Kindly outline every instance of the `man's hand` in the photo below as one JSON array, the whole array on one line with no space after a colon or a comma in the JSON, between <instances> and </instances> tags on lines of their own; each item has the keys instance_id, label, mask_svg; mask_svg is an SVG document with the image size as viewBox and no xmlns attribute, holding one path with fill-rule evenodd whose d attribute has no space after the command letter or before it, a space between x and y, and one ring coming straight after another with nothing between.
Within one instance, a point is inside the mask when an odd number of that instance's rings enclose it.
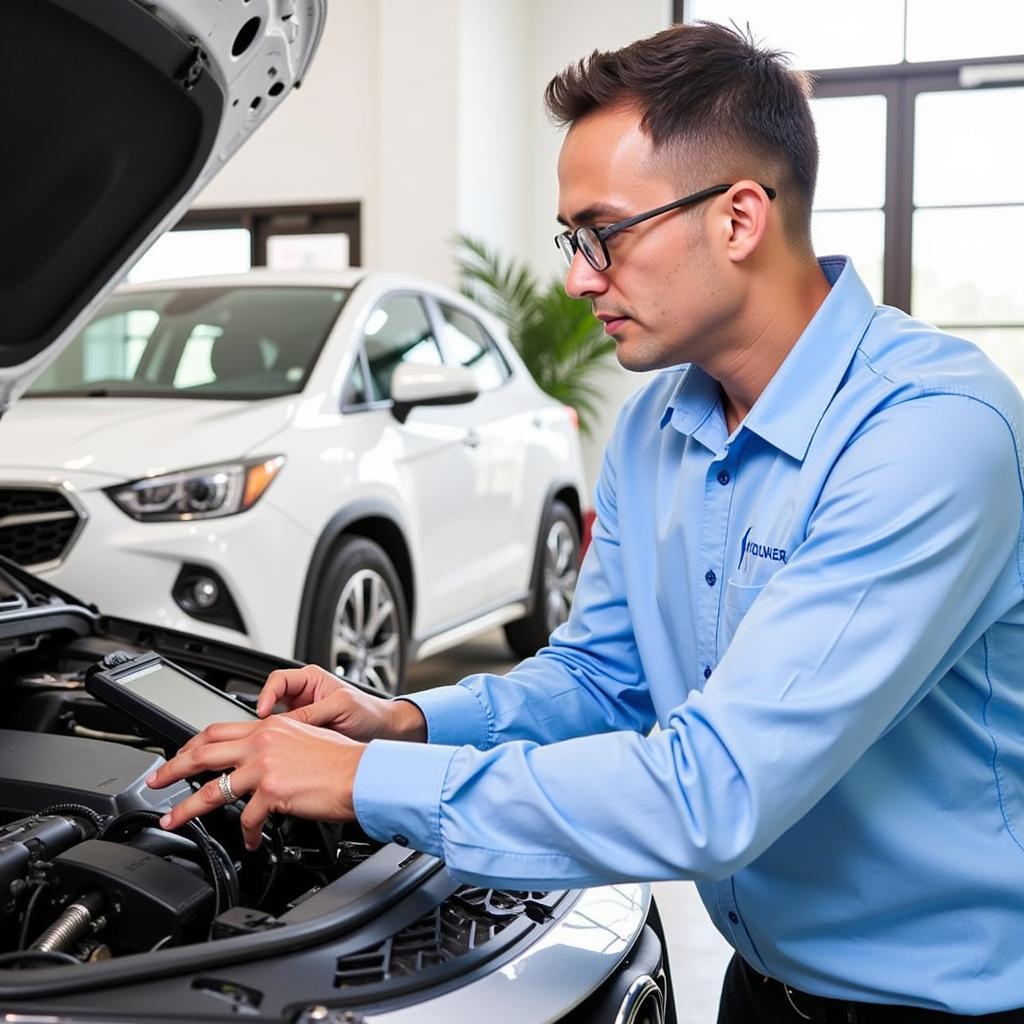
<instances>
[{"instance_id":1,"label":"man's hand","mask_svg":"<svg viewBox=\"0 0 1024 1024\"><path fill-rule=\"evenodd\" d=\"M324 669L314 665L308 665L302 668L278 670L270 674L258 699L257 714L262 718L269 716L277 702L282 702L290 709L282 716L308 724L324 727L364 743L378 738L426 742L426 723L420 710L409 701L392 701L368 694L346 683Z\"/></svg>"},{"instance_id":2,"label":"man's hand","mask_svg":"<svg viewBox=\"0 0 1024 1024\"><path fill-rule=\"evenodd\" d=\"M319 821L354 821L353 782L365 745L281 714L264 721L252 723L220 723L209 726L183 746L175 756L146 779L151 788L162 788L173 782L205 772L228 772L231 790L237 798L251 796L240 820L246 848L253 850L259 846L262 828L270 813L279 812ZM173 831L187 821L225 804L225 799L215 779L175 806L160 822L162 827Z\"/></svg>"}]
</instances>

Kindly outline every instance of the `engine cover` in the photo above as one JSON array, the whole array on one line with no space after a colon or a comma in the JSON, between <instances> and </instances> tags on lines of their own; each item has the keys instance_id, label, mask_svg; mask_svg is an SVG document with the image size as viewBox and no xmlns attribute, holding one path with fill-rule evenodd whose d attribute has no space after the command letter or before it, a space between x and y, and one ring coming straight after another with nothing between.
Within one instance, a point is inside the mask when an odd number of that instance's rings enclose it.
<instances>
[{"instance_id":1,"label":"engine cover","mask_svg":"<svg viewBox=\"0 0 1024 1024\"><path fill-rule=\"evenodd\" d=\"M54 866L60 886L71 900L89 892L101 892L110 922L103 938L121 950L145 951L169 936L175 943L202 938L202 928L210 921L214 892L204 880L161 858L130 846L98 840L88 840L55 857Z\"/></svg>"},{"instance_id":2,"label":"engine cover","mask_svg":"<svg viewBox=\"0 0 1024 1024\"><path fill-rule=\"evenodd\" d=\"M165 760L160 755L115 743L76 737L0 729L0 813L19 817L56 804L69 803L83 804L104 815L115 815L138 809L164 811L191 792L185 783L159 791L150 790L145 784L146 777Z\"/></svg>"}]
</instances>

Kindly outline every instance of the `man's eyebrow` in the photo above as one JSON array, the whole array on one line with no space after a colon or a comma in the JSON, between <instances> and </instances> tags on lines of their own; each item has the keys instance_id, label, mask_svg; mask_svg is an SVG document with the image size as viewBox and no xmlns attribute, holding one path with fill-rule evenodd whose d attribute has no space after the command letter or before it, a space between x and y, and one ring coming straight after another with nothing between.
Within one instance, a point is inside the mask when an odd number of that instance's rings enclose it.
<instances>
[{"instance_id":1,"label":"man's eyebrow","mask_svg":"<svg viewBox=\"0 0 1024 1024\"><path fill-rule=\"evenodd\" d=\"M593 223L596 219L609 218L613 220L623 219L627 216L626 212L611 204L595 203L576 212L571 219L572 224L585 225ZM559 214L556 219L558 223L569 228L571 223Z\"/></svg>"}]
</instances>

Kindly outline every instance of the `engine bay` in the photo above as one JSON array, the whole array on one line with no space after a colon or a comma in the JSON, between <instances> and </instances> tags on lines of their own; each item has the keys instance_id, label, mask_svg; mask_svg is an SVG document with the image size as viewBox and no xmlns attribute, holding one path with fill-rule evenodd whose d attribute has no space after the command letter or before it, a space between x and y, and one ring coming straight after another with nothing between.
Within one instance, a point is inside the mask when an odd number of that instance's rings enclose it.
<instances>
[{"instance_id":1,"label":"engine bay","mask_svg":"<svg viewBox=\"0 0 1024 1024\"><path fill-rule=\"evenodd\" d=\"M301 914L300 905L382 848L353 825L333 825L275 816L268 821L260 847L251 853L243 846L237 805L228 805L171 834L156 826L160 815L190 792L187 782L155 792L145 785L146 778L171 752L124 714L96 699L85 689L85 673L111 651L125 646L97 635L68 636L62 631L30 634L21 629L19 639L0 643L0 671L8 710L0 734L0 969L91 963L275 929ZM211 659L174 652L179 665L252 707L266 673L209 667ZM134 646L129 653L146 654L147 647Z\"/></svg>"}]
</instances>

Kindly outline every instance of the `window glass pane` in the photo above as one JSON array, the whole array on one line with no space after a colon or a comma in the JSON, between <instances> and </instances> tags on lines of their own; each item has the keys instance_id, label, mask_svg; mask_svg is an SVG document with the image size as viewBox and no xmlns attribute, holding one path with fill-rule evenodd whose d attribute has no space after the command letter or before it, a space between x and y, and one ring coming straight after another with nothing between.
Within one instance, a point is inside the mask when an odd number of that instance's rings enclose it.
<instances>
[{"instance_id":1,"label":"window glass pane","mask_svg":"<svg viewBox=\"0 0 1024 1024\"><path fill-rule=\"evenodd\" d=\"M94 319L31 386L27 395L82 394L101 390L108 395L247 399L293 393L301 390L349 293L341 289L290 287L223 288L197 287L121 293L109 299Z\"/></svg>"},{"instance_id":2,"label":"window glass pane","mask_svg":"<svg viewBox=\"0 0 1024 1024\"><path fill-rule=\"evenodd\" d=\"M508 370L483 328L476 320L461 311L442 305L441 309L444 320L443 346L446 363L463 366L472 370L480 391L490 390L500 385L508 374Z\"/></svg>"},{"instance_id":3,"label":"window glass pane","mask_svg":"<svg viewBox=\"0 0 1024 1024\"><path fill-rule=\"evenodd\" d=\"M267 241L267 266L276 269L315 269L320 270L343 269L350 267L350 252L349 235L342 233L325 233L307 234L272 234Z\"/></svg>"},{"instance_id":4,"label":"window glass pane","mask_svg":"<svg viewBox=\"0 0 1024 1024\"><path fill-rule=\"evenodd\" d=\"M391 378L399 363L412 363L422 365L440 365L443 360L421 301L416 296L394 296L382 302L370 315L365 332L365 345L375 396L380 399L390 399Z\"/></svg>"},{"instance_id":5,"label":"window glass pane","mask_svg":"<svg viewBox=\"0 0 1024 1024\"><path fill-rule=\"evenodd\" d=\"M217 229L173 230L161 236L128 273L126 280L130 282L146 282L152 280L244 272L250 268L250 233L246 228Z\"/></svg>"},{"instance_id":6,"label":"window glass pane","mask_svg":"<svg viewBox=\"0 0 1024 1024\"><path fill-rule=\"evenodd\" d=\"M366 385L363 370L362 360L357 358L350 373L343 389L342 400L343 407L359 406L367 403L368 399Z\"/></svg>"},{"instance_id":7,"label":"window glass pane","mask_svg":"<svg viewBox=\"0 0 1024 1024\"><path fill-rule=\"evenodd\" d=\"M916 129L914 175L914 201L917 206L1024 201L1024 97L1024 87L923 93L916 99Z\"/></svg>"},{"instance_id":8,"label":"window glass pane","mask_svg":"<svg viewBox=\"0 0 1024 1024\"><path fill-rule=\"evenodd\" d=\"M63 353L33 383L32 390L47 391L60 390L69 385L74 386L131 378L135 373L149 339L159 321L159 314L152 310L143 308L126 310L95 319Z\"/></svg>"},{"instance_id":9,"label":"window glass pane","mask_svg":"<svg viewBox=\"0 0 1024 1024\"><path fill-rule=\"evenodd\" d=\"M1024 5L1016 0L974 0L967 6L960 0L907 0L907 59L911 61L926 61L1004 55L1024 54Z\"/></svg>"},{"instance_id":10,"label":"window glass pane","mask_svg":"<svg viewBox=\"0 0 1024 1024\"><path fill-rule=\"evenodd\" d=\"M820 161L815 200L815 208L847 209L881 208L885 199L885 176L886 98L880 95L818 98L811 103L819 141Z\"/></svg>"},{"instance_id":11,"label":"window glass pane","mask_svg":"<svg viewBox=\"0 0 1024 1024\"><path fill-rule=\"evenodd\" d=\"M863 0L855 5L842 0L819 0L812 4L804 0L774 0L769 4L761 0L694 0L688 11L688 20L704 19L727 24L733 22L742 29L749 25L755 39L771 47L782 49L791 54L794 67L812 69L899 63L903 54L903 4L897 0Z\"/></svg>"},{"instance_id":12,"label":"window glass pane","mask_svg":"<svg viewBox=\"0 0 1024 1024\"><path fill-rule=\"evenodd\" d=\"M177 388L190 387L211 382L218 376L213 370L211 357L215 341L221 336L221 330L215 326L204 324L197 324L186 342L175 372L173 384Z\"/></svg>"},{"instance_id":13,"label":"window glass pane","mask_svg":"<svg viewBox=\"0 0 1024 1024\"><path fill-rule=\"evenodd\" d=\"M1020 284L1020 239L1024 233L1024 207L996 207L991 208L924 210L915 213L913 227L913 265L912 310L915 315L935 323L971 324L1024 323L1024 291Z\"/></svg>"},{"instance_id":14,"label":"window glass pane","mask_svg":"<svg viewBox=\"0 0 1024 1024\"><path fill-rule=\"evenodd\" d=\"M974 342L1013 379L1019 388L1024 389L1024 328L1004 328L950 327L945 329L950 333Z\"/></svg>"},{"instance_id":15,"label":"window glass pane","mask_svg":"<svg viewBox=\"0 0 1024 1024\"><path fill-rule=\"evenodd\" d=\"M880 211L855 211L851 212L816 212L812 214L812 235L815 252L820 256L840 254L850 256L858 273L876 302L881 302L883 274L884 214Z\"/></svg>"}]
</instances>

